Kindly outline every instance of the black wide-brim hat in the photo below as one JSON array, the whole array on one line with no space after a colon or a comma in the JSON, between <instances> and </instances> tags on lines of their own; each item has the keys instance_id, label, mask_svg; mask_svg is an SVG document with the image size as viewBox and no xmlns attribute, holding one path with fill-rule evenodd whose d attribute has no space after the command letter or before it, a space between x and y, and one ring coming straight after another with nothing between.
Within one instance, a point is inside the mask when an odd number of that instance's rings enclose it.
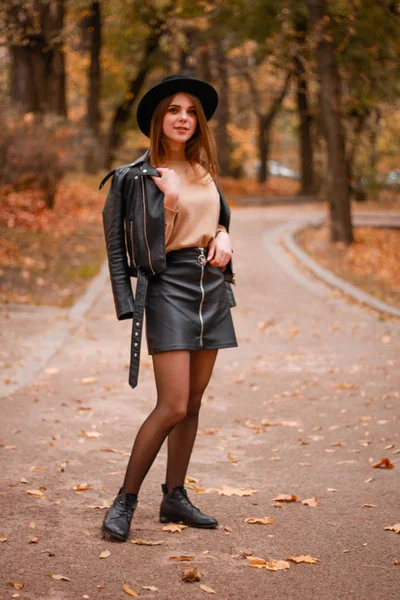
<instances>
[{"instance_id":1,"label":"black wide-brim hat","mask_svg":"<svg viewBox=\"0 0 400 600\"><path fill-rule=\"evenodd\" d=\"M150 137L150 130L152 115L159 102L166 97L181 92L185 92L193 95L197 97L201 103L207 122L212 117L218 105L218 94L214 87L204 81L180 74L176 74L165 77L157 84L150 89L142 98L137 108L137 122L140 129L147 137Z\"/></svg>"}]
</instances>

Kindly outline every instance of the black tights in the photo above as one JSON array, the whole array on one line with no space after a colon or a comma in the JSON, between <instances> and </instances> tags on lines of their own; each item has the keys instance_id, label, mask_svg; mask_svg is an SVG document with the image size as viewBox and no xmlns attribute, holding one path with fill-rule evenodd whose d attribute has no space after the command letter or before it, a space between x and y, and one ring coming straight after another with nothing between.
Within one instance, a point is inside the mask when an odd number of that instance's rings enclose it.
<instances>
[{"instance_id":1,"label":"black tights","mask_svg":"<svg viewBox=\"0 0 400 600\"><path fill-rule=\"evenodd\" d=\"M201 399L211 377L218 350L202 350L198 351L175 350L152 355L157 392L157 404L141 426L136 437L126 471L123 487L123 492L138 494L141 485L167 436L168 436L168 455L166 475L166 482L169 491L176 486L183 485L197 431Z\"/></svg>"}]
</instances>

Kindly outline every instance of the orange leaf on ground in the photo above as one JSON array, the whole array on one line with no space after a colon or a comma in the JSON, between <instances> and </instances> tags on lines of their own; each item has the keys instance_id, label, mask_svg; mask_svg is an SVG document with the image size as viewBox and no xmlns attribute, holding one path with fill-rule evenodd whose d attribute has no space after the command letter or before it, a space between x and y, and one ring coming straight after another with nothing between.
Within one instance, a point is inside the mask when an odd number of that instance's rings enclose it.
<instances>
[{"instance_id":1,"label":"orange leaf on ground","mask_svg":"<svg viewBox=\"0 0 400 600\"><path fill-rule=\"evenodd\" d=\"M292 561L296 563L306 563L313 564L317 562L320 562L320 559L313 557L309 555L304 555L296 556L288 555L287 558L290 561Z\"/></svg>"},{"instance_id":2,"label":"orange leaf on ground","mask_svg":"<svg viewBox=\"0 0 400 600\"><path fill-rule=\"evenodd\" d=\"M280 570L289 569L290 567L289 563L287 561L281 560L277 560L273 559L269 561L268 562L265 567L267 570L276 571Z\"/></svg>"},{"instance_id":3,"label":"orange leaf on ground","mask_svg":"<svg viewBox=\"0 0 400 600\"><path fill-rule=\"evenodd\" d=\"M133 544L149 546L153 546L165 544L165 542L164 540L158 541L147 541L136 538L130 541Z\"/></svg>"},{"instance_id":4,"label":"orange leaf on ground","mask_svg":"<svg viewBox=\"0 0 400 600\"><path fill-rule=\"evenodd\" d=\"M297 496L295 495L282 494L278 494L278 496L273 499L276 501L283 501L290 502L297 501Z\"/></svg>"},{"instance_id":5,"label":"orange leaf on ground","mask_svg":"<svg viewBox=\"0 0 400 600\"><path fill-rule=\"evenodd\" d=\"M273 516L268 516L261 518L249 517L244 520L245 523L252 524L268 524L274 522L275 520Z\"/></svg>"},{"instance_id":6,"label":"orange leaf on ground","mask_svg":"<svg viewBox=\"0 0 400 600\"><path fill-rule=\"evenodd\" d=\"M135 598L139 598L139 594L132 589L131 589L127 583L124 583L123 586L123 591L128 595Z\"/></svg>"},{"instance_id":7,"label":"orange leaf on ground","mask_svg":"<svg viewBox=\"0 0 400 600\"><path fill-rule=\"evenodd\" d=\"M378 462L372 465L373 468L377 468L381 467L390 469L394 468L394 466L389 459L390 458L384 457Z\"/></svg>"},{"instance_id":8,"label":"orange leaf on ground","mask_svg":"<svg viewBox=\"0 0 400 600\"><path fill-rule=\"evenodd\" d=\"M397 534L400 534L400 523L398 523L391 526L383 528L386 530L390 530L393 531Z\"/></svg>"}]
</instances>

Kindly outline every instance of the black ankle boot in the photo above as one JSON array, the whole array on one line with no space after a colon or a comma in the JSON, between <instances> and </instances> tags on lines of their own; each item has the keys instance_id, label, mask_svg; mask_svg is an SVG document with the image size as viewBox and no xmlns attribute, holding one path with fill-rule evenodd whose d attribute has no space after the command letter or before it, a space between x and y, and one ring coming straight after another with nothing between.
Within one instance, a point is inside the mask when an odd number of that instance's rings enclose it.
<instances>
[{"instance_id":1,"label":"black ankle boot","mask_svg":"<svg viewBox=\"0 0 400 600\"><path fill-rule=\"evenodd\" d=\"M169 493L165 483L161 484L164 496L160 506L160 522L164 523L169 522L181 522L192 527L207 528L216 528L219 522L214 518L203 513L196 507L192 504L187 495L186 489L182 486L174 487Z\"/></svg>"},{"instance_id":2,"label":"black ankle boot","mask_svg":"<svg viewBox=\"0 0 400 600\"><path fill-rule=\"evenodd\" d=\"M102 528L105 538L108 539L122 541L126 541L129 534L131 521L138 503L137 496L132 494L123 493L121 487L117 496L108 510L103 521Z\"/></svg>"}]
</instances>

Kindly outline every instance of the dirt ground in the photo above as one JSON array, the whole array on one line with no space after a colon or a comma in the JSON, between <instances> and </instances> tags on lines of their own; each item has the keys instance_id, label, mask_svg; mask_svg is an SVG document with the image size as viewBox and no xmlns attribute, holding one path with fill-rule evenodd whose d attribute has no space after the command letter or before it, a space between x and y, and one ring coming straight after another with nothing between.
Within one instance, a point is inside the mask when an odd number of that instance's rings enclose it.
<instances>
[{"instance_id":1,"label":"dirt ground","mask_svg":"<svg viewBox=\"0 0 400 600\"><path fill-rule=\"evenodd\" d=\"M279 243L278 227L294 219L306 219L314 208L235 208L232 212L236 306L232 310L239 346L219 351L213 375L202 402L199 430L188 472L187 489L194 504L220 521L218 529L169 531L157 520L166 463L166 441L143 484L128 543L115 543L102 540L101 523L107 506L111 503L120 486L136 432L156 402L156 390L144 335L138 388L132 390L128 384L130 321L116 321L109 280L85 316L70 331L62 346L33 381L1 399L0 598L42 600L104 599L115 600L131 597L165 600L194 600L209 596L224 600L256 599L261 600L392 600L399 598L400 448L399 408L400 400L400 327L371 311L348 302L318 281L297 276L292 257L273 250ZM10 377L43 346L61 314L48 312L40 333L42 307L22 317L16 309L2 307L1 318L1 361ZM188 582L181 579L184 571L196 567L201 581ZM24 353L11 344L12 332L27 339ZM309 562L294 562L300 556L312 557ZM134 544L137 538L157 545ZM175 557L194 557L186 562Z\"/></svg>"}]
</instances>

